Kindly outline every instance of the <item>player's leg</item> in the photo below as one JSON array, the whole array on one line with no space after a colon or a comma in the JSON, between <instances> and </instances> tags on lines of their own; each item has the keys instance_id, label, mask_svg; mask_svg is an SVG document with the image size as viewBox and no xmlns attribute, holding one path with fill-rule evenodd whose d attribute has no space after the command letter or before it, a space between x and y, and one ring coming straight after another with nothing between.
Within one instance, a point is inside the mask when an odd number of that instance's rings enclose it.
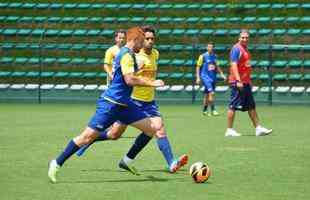
<instances>
[{"instance_id":1,"label":"player's leg","mask_svg":"<svg viewBox=\"0 0 310 200\"><path fill-rule=\"evenodd\" d=\"M99 141L112 140L117 140L123 133L126 130L127 126L127 125L122 124L119 122L115 122L110 129L105 130L100 132L98 136L92 143L84 145L76 152L76 155L81 156L82 156L89 147L94 143Z\"/></svg>"},{"instance_id":2,"label":"player's leg","mask_svg":"<svg viewBox=\"0 0 310 200\"><path fill-rule=\"evenodd\" d=\"M208 97L206 93L204 91L203 102L203 112L202 110L203 114L203 115L207 115L208 113Z\"/></svg>"},{"instance_id":3,"label":"player's leg","mask_svg":"<svg viewBox=\"0 0 310 200\"><path fill-rule=\"evenodd\" d=\"M183 166L187 164L188 160L188 156L187 155L183 155L181 156L177 159L175 159L169 140L165 130L164 124L161 117L157 116L158 117L153 117L151 118L153 126L156 130L156 134L155 135L157 139L157 144L159 149L162 153L167 163L169 171L172 173L176 172L178 170Z\"/></svg>"},{"instance_id":4,"label":"player's leg","mask_svg":"<svg viewBox=\"0 0 310 200\"><path fill-rule=\"evenodd\" d=\"M56 159L51 161L49 164L48 176L52 182L56 182L56 176L57 172L60 168L65 162L68 159L80 148L80 146L91 143L92 141L96 139L98 135L98 131L89 127L87 127L81 134L73 139L69 142L64 150Z\"/></svg>"},{"instance_id":5,"label":"player's leg","mask_svg":"<svg viewBox=\"0 0 310 200\"><path fill-rule=\"evenodd\" d=\"M240 136L241 134L237 132L233 129L233 125L235 117L235 113L238 109L242 108L242 105L240 93L237 87L235 86L231 86L231 93L229 105L229 108L227 112L227 128L225 134L225 136Z\"/></svg>"}]
</instances>

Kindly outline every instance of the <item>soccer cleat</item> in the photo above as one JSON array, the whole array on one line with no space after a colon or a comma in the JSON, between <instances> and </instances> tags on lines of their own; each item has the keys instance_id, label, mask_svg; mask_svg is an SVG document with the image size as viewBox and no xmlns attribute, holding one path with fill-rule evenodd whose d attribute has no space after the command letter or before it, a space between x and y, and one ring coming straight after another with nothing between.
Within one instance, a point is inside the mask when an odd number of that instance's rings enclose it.
<instances>
[{"instance_id":1,"label":"soccer cleat","mask_svg":"<svg viewBox=\"0 0 310 200\"><path fill-rule=\"evenodd\" d=\"M53 161L50 161L48 166L49 166L48 172L48 176L50 180L52 183L56 183L56 175L60 168L61 167L57 164L56 160L51 160Z\"/></svg>"},{"instance_id":2,"label":"soccer cleat","mask_svg":"<svg viewBox=\"0 0 310 200\"><path fill-rule=\"evenodd\" d=\"M218 116L220 114L215 110L213 110L212 113L213 116Z\"/></svg>"},{"instance_id":3,"label":"soccer cleat","mask_svg":"<svg viewBox=\"0 0 310 200\"><path fill-rule=\"evenodd\" d=\"M80 157L81 156L85 153L85 151L89 148L90 144L85 144L87 145L84 145L81 147L79 149L76 153L76 155Z\"/></svg>"},{"instance_id":4,"label":"soccer cleat","mask_svg":"<svg viewBox=\"0 0 310 200\"><path fill-rule=\"evenodd\" d=\"M273 130L271 129L267 129L261 126L258 126L256 129L255 134L256 132L256 136L265 136L271 134Z\"/></svg>"},{"instance_id":5,"label":"soccer cleat","mask_svg":"<svg viewBox=\"0 0 310 200\"><path fill-rule=\"evenodd\" d=\"M211 114L211 113L207 111L204 111L203 114L205 116L209 116L210 118Z\"/></svg>"},{"instance_id":6,"label":"soccer cleat","mask_svg":"<svg viewBox=\"0 0 310 200\"><path fill-rule=\"evenodd\" d=\"M173 161L169 168L169 170L171 173L175 173L176 172L182 167L188 163L188 157L185 153L184 155L180 156L177 160Z\"/></svg>"},{"instance_id":7,"label":"soccer cleat","mask_svg":"<svg viewBox=\"0 0 310 200\"><path fill-rule=\"evenodd\" d=\"M135 167L131 166L130 165L125 163L123 160L123 158L119 163L119 167L127 171L128 171L134 175L140 175L140 174Z\"/></svg>"},{"instance_id":8,"label":"soccer cleat","mask_svg":"<svg viewBox=\"0 0 310 200\"><path fill-rule=\"evenodd\" d=\"M231 128L226 130L225 136L230 137L237 137L242 135L234 130L234 129Z\"/></svg>"}]
</instances>

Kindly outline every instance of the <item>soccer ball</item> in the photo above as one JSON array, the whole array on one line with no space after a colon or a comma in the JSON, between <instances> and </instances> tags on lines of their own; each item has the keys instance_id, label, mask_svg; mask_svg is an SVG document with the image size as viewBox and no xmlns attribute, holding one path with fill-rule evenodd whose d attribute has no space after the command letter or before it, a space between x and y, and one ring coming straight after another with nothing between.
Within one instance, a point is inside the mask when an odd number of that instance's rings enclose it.
<instances>
[{"instance_id":1,"label":"soccer ball","mask_svg":"<svg viewBox=\"0 0 310 200\"><path fill-rule=\"evenodd\" d=\"M208 165L202 162L195 162L195 163L191 165L190 170L190 174L195 182L198 183L203 183L208 180L208 179L211 175L211 171Z\"/></svg>"}]
</instances>

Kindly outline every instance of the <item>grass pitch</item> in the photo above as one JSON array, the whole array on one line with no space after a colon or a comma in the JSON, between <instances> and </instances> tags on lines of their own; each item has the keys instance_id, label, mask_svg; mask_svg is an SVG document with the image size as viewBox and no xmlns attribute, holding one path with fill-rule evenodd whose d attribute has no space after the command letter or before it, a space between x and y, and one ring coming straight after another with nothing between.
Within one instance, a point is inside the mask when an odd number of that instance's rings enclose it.
<instances>
[{"instance_id":1,"label":"grass pitch","mask_svg":"<svg viewBox=\"0 0 310 200\"><path fill-rule=\"evenodd\" d=\"M126 153L138 131L132 128L127 131L120 140L97 143L90 148L83 157L79 158L75 155L64 165L59 174L57 184L49 183L47 177L47 165L49 160L56 157L71 138L80 132L87 123L94 111L95 105L79 105L47 104L38 105L30 104L0 104L0 200L64 199L68 200L87 199L131 199L138 200L146 199L150 200L169 199L221 200L234 199L240 200L281 199L310 199L309 189L310 185L310 144L309 107L293 106L258 106L258 111L263 125L274 129L274 134L264 137L255 137L254 132L246 113L238 113L235 123L235 128L245 136L237 138L228 138L224 137L226 125L225 107L218 107L222 115L218 117L202 117L199 105L161 105L161 111L164 117L167 131L175 154L187 153L190 157L190 164L197 161L202 161L208 163L212 170L212 175L208 182L203 184L194 184L188 173L189 165L174 175L167 173L165 162L154 140L146 148L136 159L135 165L143 175L135 176L118 169L117 164L121 157Z\"/></svg>"}]
</instances>

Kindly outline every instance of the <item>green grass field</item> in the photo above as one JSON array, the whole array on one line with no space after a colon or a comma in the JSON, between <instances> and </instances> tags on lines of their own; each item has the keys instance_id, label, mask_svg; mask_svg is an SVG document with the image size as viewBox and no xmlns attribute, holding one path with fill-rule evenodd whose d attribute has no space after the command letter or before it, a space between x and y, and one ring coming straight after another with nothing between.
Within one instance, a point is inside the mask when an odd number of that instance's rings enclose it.
<instances>
[{"instance_id":1,"label":"green grass field","mask_svg":"<svg viewBox=\"0 0 310 200\"><path fill-rule=\"evenodd\" d=\"M138 200L147 199L151 200L168 199L222 200L233 199L241 200L310 199L310 144L309 107L295 106L259 106L258 110L264 125L275 130L272 135L264 137L255 137L254 132L246 113L238 113L236 121L236 129L245 136L237 138L227 138L223 136L226 126L226 118L223 114L218 117L203 117L200 112L200 105L162 105L161 109L175 154L187 153L190 157L190 163L201 161L208 163L212 170L212 177L205 184L194 184L188 173L189 165L175 175L167 173L165 163L161 154L157 148L155 141L151 142L136 160L135 165L141 172L142 176L134 176L118 169L117 164L121 157L125 154L132 143L137 131L130 128L119 141L110 141L95 144L81 159L74 155L64 166L59 173L57 185L49 183L47 177L47 165L49 160L56 157L71 138L81 131L94 111L95 105L75 104L76 105L51 104L37 105L33 104L0 104L0 200L64 199L68 200L89 199L129 199ZM224 112L227 107L220 107L218 111Z\"/></svg>"}]
</instances>

